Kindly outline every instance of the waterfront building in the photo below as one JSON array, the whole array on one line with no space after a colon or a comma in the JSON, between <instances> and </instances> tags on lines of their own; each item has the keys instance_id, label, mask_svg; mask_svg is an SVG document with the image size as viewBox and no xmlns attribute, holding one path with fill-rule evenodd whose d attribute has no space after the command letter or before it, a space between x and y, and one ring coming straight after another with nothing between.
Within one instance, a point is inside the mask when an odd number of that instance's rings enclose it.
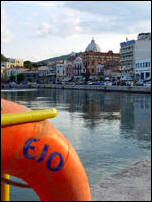
<instances>
[{"instance_id":1,"label":"waterfront building","mask_svg":"<svg viewBox=\"0 0 152 202\"><path fill-rule=\"evenodd\" d=\"M56 78L56 62L51 62L47 64L49 71L48 77L50 82L55 82Z\"/></svg>"},{"instance_id":2,"label":"waterfront building","mask_svg":"<svg viewBox=\"0 0 152 202\"><path fill-rule=\"evenodd\" d=\"M66 76L68 79L69 80L73 78L74 76L73 66L73 62L72 61L68 61L66 65Z\"/></svg>"},{"instance_id":3,"label":"waterfront building","mask_svg":"<svg viewBox=\"0 0 152 202\"><path fill-rule=\"evenodd\" d=\"M42 66L38 67L38 78L39 76L38 81L40 83L48 83L48 76L50 72L48 66Z\"/></svg>"},{"instance_id":4,"label":"waterfront building","mask_svg":"<svg viewBox=\"0 0 152 202\"><path fill-rule=\"evenodd\" d=\"M22 67L24 66L24 61L21 59L17 59L7 58L7 62L5 62L5 68L7 69L12 68L17 66Z\"/></svg>"},{"instance_id":5,"label":"waterfront building","mask_svg":"<svg viewBox=\"0 0 152 202\"><path fill-rule=\"evenodd\" d=\"M99 75L98 76L99 65L103 65L105 69L107 66L111 67L117 64L119 64L119 55L118 53L114 53L111 50L106 53L102 52L98 44L96 44L94 39L92 39L91 43L86 47L85 52L81 53L80 55L81 59L82 57L83 63L84 72L91 77L95 79L98 79ZM103 74L103 71L100 72Z\"/></svg>"},{"instance_id":6,"label":"waterfront building","mask_svg":"<svg viewBox=\"0 0 152 202\"><path fill-rule=\"evenodd\" d=\"M17 67L12 67L8 69L7 70L7 77L10 78L11 76L15 76L15 77L19 74L23 73L23 72L27 71L27 68Z\"/></svg>"},{"instance_id":7,"label":"waterfront building","mask_svg":"<svg viewBox=\"0 0 152 202\"><path fill-rule=\"evenodd\" d=\"M137 40L132 40L120 43L120 62L122 78L125 77L131 77L136 79L136 80L140 79L145 80L151 79L151 33L141 33L139 34L138 35Z\"/></svg>"},{"instance_id":8,"label":"waterfront building","mask_svg":"<svg viewBox=\"0 0 152 202\"><path fill-rule=\"evenodd\" d=\"M136 79L149 80L151 79L151 33L142 33L138 34L138 39L136 40L134 52L134 74Z\"/></svg>"},{"instance_id":9,"label":"waterfront building","mask_svg":"<svg viewBox=\"0 0 152 202\"><path fill-rule=\"evenodd\" d=\"M23 67L24 65L24 61L21 59L17 59L7 58L7 61L2 63L1 64L1 77L3 81L3 79L5 80L7 79L7 75L11 72L12 72L16 73L14 72L18 70L16 69L17 70L13 69L13 68L19 67ZM11 69L10 71L6 71L9 70L9 69L11 68Z\"/></svg>"},{"instance_id":10,"label":"waterfront building","mask_svg":"<svg viewBox=\"0 0 152 202\"><path fill-rule=\"evenodd\" d=\"M78 56L78 58L77 56L73 63L73 70L74 78L78 80L82 80L83 76L81 75L84 73L83 64L82 58Z\"/></svg>"},{"instance_id":11,"label":"waterfront building","mask_svg":"<svg viewBox=\"0 0 152 202\"><path fill-rule=\"evenodd\" d=\"M97 64L96 69L97 67L97 74L99 77L104 75L104 65L100 64Z\"/></svg>"},{"instance_id":12,"label":"waterfront building","mask_svg":"<svg viewBox=\"0 0 152 202\"><path fill-rule=\"evenodd\" d=\"M135 44L135 40L128 40L127 38L125 42L121 42L120 45L120 62L121 70L122 78L125 77L133 77L134 73L133 69L134 65L134 54Z\"/></svg>"},{"instance_id":13,"label":"waterfront building","mask_svg":"<svg viewBox=\"0 0 152 202\"><path fill-rule=\"evenodd\" d=\"M16 82L17 82L17 78L19 74L22 74L23 75L23 79L22 82L36 82L38 78L38 73L37 68L27 69L29 68L17 67L12 67L10 68L6 71L7 75L7 76L6 80L10 80L12 76L13 76Z\"/></svg>"},{"instance_id":14,"label":"waterfront building","mask_svg":"<svg viewBox=\"0 0 152 202\"><path fill-rule=\"evenodd\" d=\"M116 80L121 78L121 69L119 64L117 65L111 67L113 68L109 67L105 68L104 71L104 77L109 77L115 79L116 79Z\"/></svg>"},{"instance_id":15,"label":"waterfront building","mask_svg":"<svg viewBox=\"0 0 152 202\"><path fill-rule=\"evenodd\" d=\"M56 62L56 81L62 81L66 76L66 61L60 61Z\"/></svg>"},{"instance_id":16,"label":"waterfront building","mask_svg":"<svg viewBox=\"0 0 152 202\"><path fill-rule=\"evenodd\" d=\"M41 66L39 67L38 68L38 73L39 77L44 77L48 75L49 74L49 70L48 66Z\"/></svg>"},{"instance_id":17,"label":"waterfront building","mask_svg":"<svg viewBox=\"0 0 152 202\"><path fill-rule=\"evenodd\" d=\"M136 80L137 79L138 80L142 79L140 80L151 80L151 60L150 58L148 59L136 59L135 62L135 66L134 71Z\"/></svg>"},{"instance_id":18,"label":"waterfront building","mask_svg":"<svg viewBox=\"0 0 152 202\"><path fill-rule=\"evenodd\" d=\"M38 82L39 77L38 70L37 68L28 69L27 67L26 71L22 72L22 73L24 76L24 82Z\"/></svg>"}]
</instances>

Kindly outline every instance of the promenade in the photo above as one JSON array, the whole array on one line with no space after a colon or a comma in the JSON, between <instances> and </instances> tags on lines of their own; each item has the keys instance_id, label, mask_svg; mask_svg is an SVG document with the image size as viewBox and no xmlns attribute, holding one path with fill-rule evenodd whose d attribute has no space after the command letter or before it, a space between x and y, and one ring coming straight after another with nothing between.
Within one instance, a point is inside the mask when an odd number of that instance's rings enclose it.
<instances>
[{"instance_id":1,"label":"promenade","mask_svg":"<svg viewBox=\"0 0 152 202\"><path fill-rule=\"evenodd\" d=\"M65 89L82 90L96 90L108 92L108 91L110 92L114 91L112 92L123 92L140 93L149 93L147 94L151 93L151 87L141 86L107 86L91 85L70 85L54 84L40 84L37 86L38 85L33 85L33 87L44 88L48 88Z\"/></svg>"},{"instance_id":2,"label":"promenade","mask_svg":"<svg viewBox=\"0 0 152 202\"><path fill-rule=\"evenodd\" d=\"M21 85L23 86L17 85L13 87L8 86L10 85L2 85L4 86L0 88L3 89L21 89L38 88L42 88L59 89L65 89L82 90L94 90L108 92L120 92L137 93L142 93L151 94L151 87L141 86L109 86L91 85L72 85L54 84L32 84L28 85Z\"/></svg>"},{"instance_id":3,"label":"promenade","mask_svg":"<svg viewBox=\"0 0 152 202\"><path fill-rule=\"evenodd\" d=\"M91 187L92 199L92 201L151 201L151 161L149 160L145 160L138 162L133 165L129 168L128 168L117 174L111 176L103 180L101 180L96 184Z\"/></svg>"}]
</instances>

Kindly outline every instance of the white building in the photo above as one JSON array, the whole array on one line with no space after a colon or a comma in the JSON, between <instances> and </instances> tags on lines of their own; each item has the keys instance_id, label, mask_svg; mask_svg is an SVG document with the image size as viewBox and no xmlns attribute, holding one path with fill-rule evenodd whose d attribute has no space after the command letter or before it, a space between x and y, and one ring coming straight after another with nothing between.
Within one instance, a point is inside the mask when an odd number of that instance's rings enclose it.
<instances>
[{"instance_id":1,"label":"white building","mask_svg":"<svg viewBox=\"0 0 152 202\"><path fill-rule=\"evenodd\" d=\"M121 48L120 49L120 61L122 78L128 76L130 76L136 78L137 80L139 79L146 80L151 79L151 33L139 33L138 36L137 40L133 40L120 43Z\"/></svg>"},{"instance_id":2,"label":"white building","mask_svg":"<svg viewBox=\"0 0 152 202\"><path fill-rule=\"evenodd\" d=\"M137 60L139 59L135 60L135 77L138 81L138 79L147 80L151 79L151 59L143 59L139 60L141 59Z\"/></svg>"},{"instance_id":3,"label":"white building","mask_svg":"<svg viewBox=\"0 0 152 202\"><path fill-rule=\"evenodd\" d=\"M121 70L122 78L127 76L131 76L132 78L133 74L134 58L134 54L135 40L130 40L126 39L126 41L121 43L120 44L121 48L120 49L120 62Z\"/></svg>"},{"instance_id":4,"label":"white building","mask_svg":"<svg viewBox=\"0 0 152 202\"><path fill-rule=\"evenodd\" d=\"M144 80L151 79L151 33L141 33L138 35L138 39L136 40L134 52L134 74L136 79L140 79Z\"/></svg>"},{"instance_id":5,"label":"white building","mask_svg":"<svg viewBox=\"0 0 152 202\"><path fill-rule=\"evenodd\" d=\"M78 77L82 78L83 68L83 62L81 57L77 57L74 61L73 66L73 72L75 77L80 78Z\"/></svg>"},{"instance_id":6,"label":"white building","mask_svg":"<svg viewBox=\"0 0 152 202\"><path fill-rule=\"evenodd\" d=\"M38 67L38 73L39 77L45 77L49 75L50 73L49 68L46 66L40 66L42 67Z\"/></svg>"},{"instance_id":7,"label":"white building","mask_svg":"<svg viewBox=\"0 0 152 202\"><path fill-rule=\"evenodd\" d=\"M24 72L28 70L25 68L16 67L12 67L8 69L7 70L7 77L16 76L19 74L23 73Z\"/></svg>"},{"instance_id":8,"label":"white building","mask_svg":"<svg viewBox=\"0 0 152 202\"><path fill-rule=\"evenodd\" d=\"M60 63L56 64L56 76L58 81L62 81L65 76L66 78L66 66L65 61L64 63Z\"/></svg>"}]
</instances>

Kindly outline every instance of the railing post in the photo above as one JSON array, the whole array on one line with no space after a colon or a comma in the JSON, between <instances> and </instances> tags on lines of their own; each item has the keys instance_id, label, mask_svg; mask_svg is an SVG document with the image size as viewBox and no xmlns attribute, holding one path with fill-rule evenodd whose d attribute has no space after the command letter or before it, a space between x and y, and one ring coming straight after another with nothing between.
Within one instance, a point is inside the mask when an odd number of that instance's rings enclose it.
<instances>
[{"instance_id":1,"label":"railing post","mask_svg":"<svg viewBox=\"0 0 152 202\"><path fill-rule=\"evenodd\" d=\"M1 183L1 201L9 201L9 185L2 182ZM5 174L2 175L2 177L6 178L4 179L9 179L9 175Z\"/></svg>"}]
</instances>

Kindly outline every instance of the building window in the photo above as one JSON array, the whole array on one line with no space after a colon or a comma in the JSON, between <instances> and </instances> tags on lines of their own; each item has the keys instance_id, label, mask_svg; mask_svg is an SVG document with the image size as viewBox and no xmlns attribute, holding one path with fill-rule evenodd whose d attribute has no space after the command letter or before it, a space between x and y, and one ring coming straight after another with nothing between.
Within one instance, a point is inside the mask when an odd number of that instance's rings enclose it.
<instances>
[{"instance_id":1,"label":"building window","mask_svg":"<svg viewBox=\"0 0 152 202\"><path fill-rule=\"evenodd\" d=\"M146 77L147 79L150 75L150 73L148 72L146 72Z\"/></svg>"},{"instance_id":2,"label":"building window","mask_svg":"<svg viewBox=\"0 0 152 202\"><path fill-rule=\"evenodd\" d=\"M141 79L144 79L144 73L141 73Z\"/></svg>"}]
</instances>

